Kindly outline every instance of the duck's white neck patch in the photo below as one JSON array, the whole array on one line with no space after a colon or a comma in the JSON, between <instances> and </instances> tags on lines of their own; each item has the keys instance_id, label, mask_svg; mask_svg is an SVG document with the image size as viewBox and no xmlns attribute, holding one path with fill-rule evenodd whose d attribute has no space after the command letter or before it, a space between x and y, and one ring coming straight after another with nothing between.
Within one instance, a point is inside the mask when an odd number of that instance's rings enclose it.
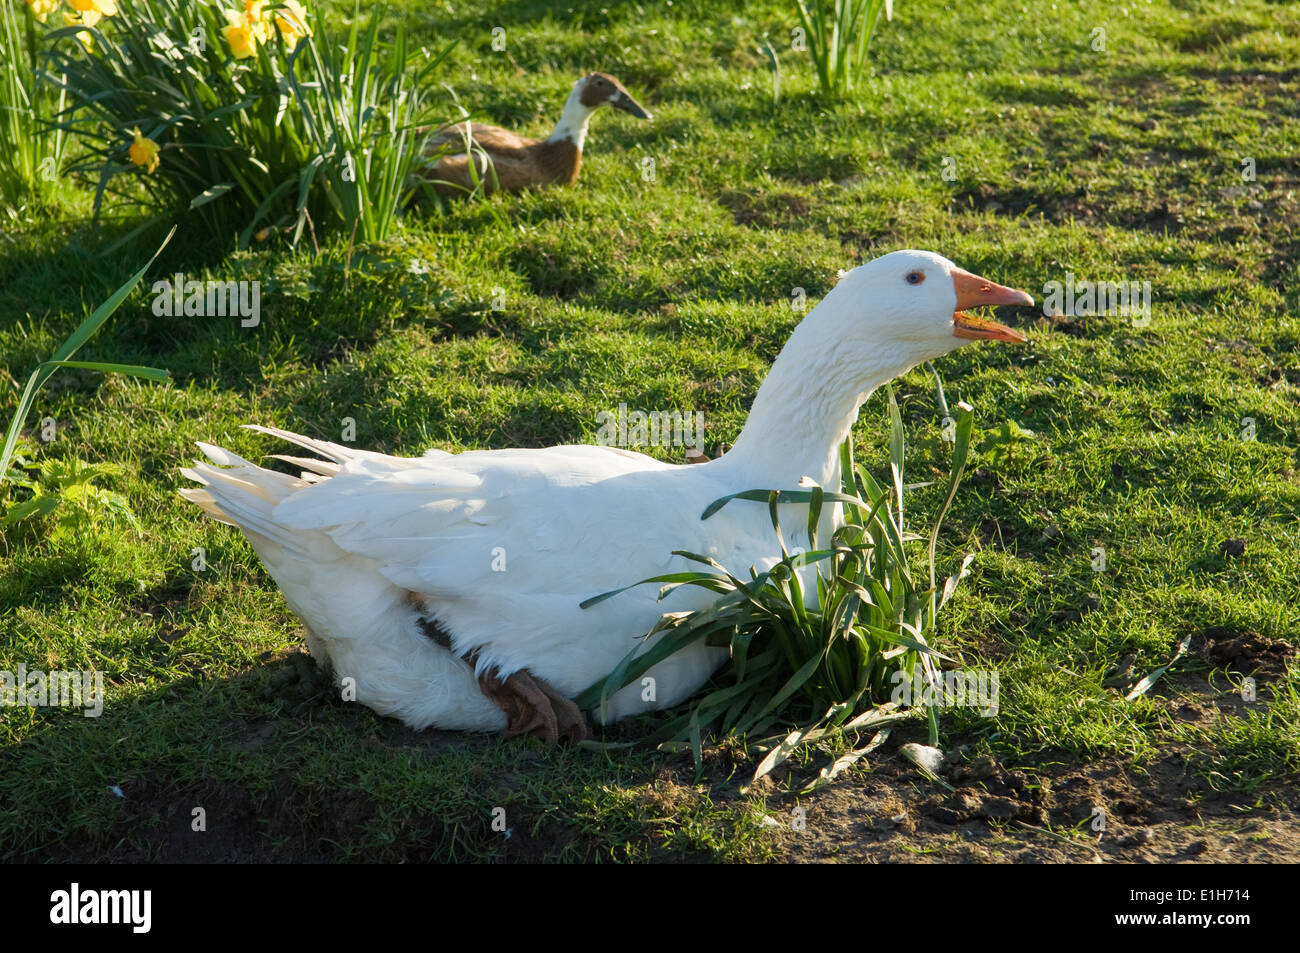
<instances>
[{"instance_id":1,"label":"duck's white neck patch","mask_svg":"<svg viewBox=\"0 0 1300 953\"><path fill-rule=\"evenodd\" d=\"M575 85L567 100L558 123L548 139L549 142L572 141L580 152L583 148L589 119L594 110L581 102L582 83Z\"/></svg>"}]
</instances>

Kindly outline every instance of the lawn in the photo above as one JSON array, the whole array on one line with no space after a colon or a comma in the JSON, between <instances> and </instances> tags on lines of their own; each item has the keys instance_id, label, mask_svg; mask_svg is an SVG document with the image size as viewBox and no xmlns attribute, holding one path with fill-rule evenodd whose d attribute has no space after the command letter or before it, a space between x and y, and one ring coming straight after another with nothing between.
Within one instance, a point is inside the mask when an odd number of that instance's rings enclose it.
<instances>
[{"instance_id":1,"label":"lawn","mask_svg":"<svg viewBox=\"0 0 1300 953\"><path fill-rule=\"evenodd\" d=\"M1300 859L1295 782L1300 769L1300 474L1300 7L1265 0L1102 3L900 1L873 41L869 69L850 99L827 106L806 55L790 49L793 2L515 2L403 4L388 12L429 48L459 41L437 74L476 118L544 136L575 79L594 68L614 74L655 117L648 123L608 110L595 116L576 186L409 211L388 241L366 244L335 228L298 243L274 236L243 251L183 230L80 358L168 368L170 383L64 370L41 392L25 429L41 460L107 461L123 468L99 483L124 497L139 526L107 511L63 533L48 519L0 530L0 669L102 670L108 692L103 716L16 706L0 713L0 860L733 860ZM698 771L689 752L580 748L408 729L340 699L303 653L301 628L245 540L177 496L200 439L253 458L284 449L240 426L251 421L338 441L350 419L358 446L397 454L595 442L599 412L627 406L704 412L710 456L734 441L762 377L799 318L793 298L820 299L843 270L902 247L934 250L973 272L1041 297L1051 280L1151 282L1151 319L1018 313L1028 345L974 345L936 362L949 401L973 405L980 435L938 547L948 572L973 552L972 570L940 617L941 648L970 668L997 670L1001 695L996 717L958 708L940 718L940 743L953 765L944 782L927 779L895 754L900 743L927 740L923 726L905 727L829 787L798 794L851 737L797 757L743 795L758 754L738 739L708 739ZM119 242L138 221L90 222L94 181L68 177L50 203L8 216L0 230L0 376L6 421L28 374L158 247L164 227ZM261 321L155 316L148 284L179 271L191 278L260 281ZM943 476L948 454L931 376L921 367L896 382L915 482ZM887 465L885 392L865 405L854 432L858 457L879 474ZM1149 691L1128 701L1127 688L1167 663L1185 639L1188 649ZM604 741L636 741L655 727L648 717L607 730ZM941 488L909 491L912 513L936 512ZM779 50L779 101L764 41ZM680 448L644 448L679 463Z\"/></svg>"}]
</instances>

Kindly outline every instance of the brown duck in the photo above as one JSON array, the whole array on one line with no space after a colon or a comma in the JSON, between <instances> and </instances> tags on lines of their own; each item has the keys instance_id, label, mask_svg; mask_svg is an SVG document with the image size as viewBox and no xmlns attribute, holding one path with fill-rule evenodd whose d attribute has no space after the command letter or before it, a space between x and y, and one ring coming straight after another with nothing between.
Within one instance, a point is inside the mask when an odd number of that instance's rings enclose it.
<instances>
[{"instance_id":1,"label":"brown duck","mask_svg":"<svg viewBox=\"0 0 1300 953\"><path fill-rule=\"evenodd\" d=\"M459 194L474 189L476 177L487 190L515 191L537 186L574 184L579 175L583 147L590 117L600 106L609 105L642 119L651 119L650 113L634 100L617 79L604 73L594 72L575 83L553 133L545 140L529 139L495 126L478 123L461 123L443 130L428 141L425 154L439 157L418 176L444 195ZM470 166L471 155L475 160L474 170ZM490 171L484 157L491 160Z\"/></svg>"}]
</instances>

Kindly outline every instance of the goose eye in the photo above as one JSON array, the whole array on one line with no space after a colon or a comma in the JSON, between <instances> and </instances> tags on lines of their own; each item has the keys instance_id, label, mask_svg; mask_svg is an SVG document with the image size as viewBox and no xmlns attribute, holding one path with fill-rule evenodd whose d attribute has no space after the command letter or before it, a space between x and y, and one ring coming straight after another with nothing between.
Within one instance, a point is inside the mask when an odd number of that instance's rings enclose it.
<instances>
[{"instance_id":1,"label":"goose eye","mask_svg":"<svg viewBox=\"0 0 1300 953\"><path fill-rule=\"evenodd\" d=\"M907 274L905 279L909 285L920 285L925 279L925 275L919 271L914 271Z\"/></svg>"}]
</instances>

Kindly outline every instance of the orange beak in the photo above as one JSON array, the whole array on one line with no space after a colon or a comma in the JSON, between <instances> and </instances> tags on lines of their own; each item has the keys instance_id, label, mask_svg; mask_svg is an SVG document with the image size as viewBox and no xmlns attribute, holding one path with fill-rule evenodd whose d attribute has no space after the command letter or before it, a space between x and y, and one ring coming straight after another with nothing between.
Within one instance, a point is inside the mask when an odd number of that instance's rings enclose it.
<instances>
[{"instance_id":1,"label":"orange beak","mask_svg":"<svg viewBox=\"0 0 1300 953\"><path fill-rule=\"evenodd\" d=\"M997 340L1021 344L1028 339L1020 332L994 321L965 313L965 309L983 306L1010 305L1034 306L1034 299L1025 292L999 285L960 269L956 269L951 273L958 305L953 318L953 335L961 338Z\"/></svg>"}]
</instances>

